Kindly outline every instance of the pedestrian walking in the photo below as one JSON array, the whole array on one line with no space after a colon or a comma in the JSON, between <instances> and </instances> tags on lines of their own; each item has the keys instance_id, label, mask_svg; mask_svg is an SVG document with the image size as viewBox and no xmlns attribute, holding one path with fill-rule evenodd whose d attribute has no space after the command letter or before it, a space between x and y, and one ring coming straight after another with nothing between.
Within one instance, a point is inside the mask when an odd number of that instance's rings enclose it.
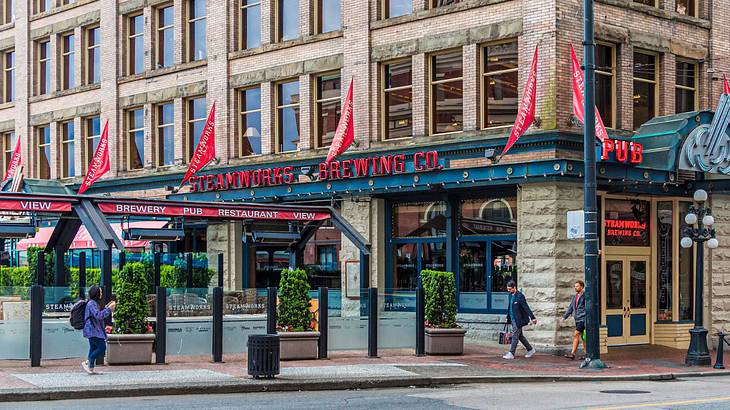
<instances>
[{"instance_id":1,"label":"pedestrian walking","mask_svg":"<svg viewBox=\"0 0 730 410\"><path fill-rule=\"evenodd\" d=\"M586 343L582 336L586 328L585 324L586 316L585 303L584 288L585 286L583 281L577 280L574 285L575 293L572 298L570 304L563 315L562 319L565 320L572 315L575 321L575 330L573 336L572 351L564 356L569 359L574 360L578 349L579 341L582 340L583 346L583 351L586 352Z\"/></svg>"},{"instance_id":2,"label":"pedestrian walking","mask_svg":"<svg viewBox=\"0 0 730 410\"><path fill-rule=\"evenodd\" d=\"M524 295L516 289L516 283L511 279L507 284L507 290L510 294L509 300L508 317L508 323L511 323L512 329L512 337L510 349L503 357L505 359L514 359L518 341L521 342L527 351L525 358L531 358L536 352L524 335L523 328L530 323L536 324L537 320L534 315L529 306Z\"/></svg>"},{"instance_id":3,"label":"pedestrian walking","mask_svg":"<svg viewBox=\"0 0 730 410\"><path fill-rule=\"evenodd\" d=\"M111 315L116 306L116 301L109 302L103 309L101 308L103 295L102 289L96 285L89 287L88 294L88 299L85 310L84 319L83 336L88 339L89 345L89 350L88 359L81 363L82 368L90 375L98 373L94 370L97 358L102 357L106 350L106 336L104 320Z\"/></svg>"}]
</instances>

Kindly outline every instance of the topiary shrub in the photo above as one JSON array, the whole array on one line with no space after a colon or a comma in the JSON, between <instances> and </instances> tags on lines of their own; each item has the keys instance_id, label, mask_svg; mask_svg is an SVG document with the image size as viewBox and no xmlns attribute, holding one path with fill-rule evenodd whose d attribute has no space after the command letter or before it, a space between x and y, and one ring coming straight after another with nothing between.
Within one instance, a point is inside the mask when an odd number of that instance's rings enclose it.
<instances>
[{"instance_id":1,"label":"topiary shrub","mask_svg":"<svg viewBox=\"0 0 730 410\"><path fill-rule=\"evenodd\" d=\"M421 270L421 277L425 292L425 312L426 326L433 328L457 328L456 319L456 287L454 274L449 272L430 270Z\"/></svg>"},{"instance_id":2,"label":"topiary shrub","mask_svg":"<svg viewBox=\"0 0 730 410\"><path fill-rule=\"evenodd\" d=\"M285 269L281 271L281 276L279 288L279 303L277 311L277 328L282 331L307 331L312 330L311 324L313 316L310 310L309 284L307 275L305 271L301 269L289 270L291 269Z\"/></svg>"},{"instance_id":3,"label":"topiary shrub","mask_svg":"<svg viewBox=\"0 0 730 410\"><path fill-rule=\"evenodd\" d=\"M30 271L28 267L0 267L0 287L30 287L32 283L30 275Z\"/></svg>"},{"instance_id":4,"label":"topiary shrub","mask_svg":"<svg viewBox=\"0 0 730 410\"><path fill-rule=\"evenodd\" d=\"M125 264L124 268L119 272L117 296L117 306L114 313L115 329L115 333L126 334L142 334L147 332L147 319L148 313L147 290L148 285L146 275L144 263L134 262Z\"/></svg>"}]
</instances>

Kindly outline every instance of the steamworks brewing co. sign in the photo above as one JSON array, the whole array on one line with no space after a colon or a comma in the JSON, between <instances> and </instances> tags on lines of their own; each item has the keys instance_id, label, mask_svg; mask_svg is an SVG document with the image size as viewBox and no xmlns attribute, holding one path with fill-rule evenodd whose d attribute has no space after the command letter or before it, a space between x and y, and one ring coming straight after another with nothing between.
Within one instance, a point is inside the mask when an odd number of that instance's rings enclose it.
<instances>
[{"instance_id":1,"label":"steamworks brewing co. sign","mask_svg":"<svg viewBox=\"0 0 730 410\"><path fill-rule=\"evenodd\" d=\"M441 169L437 151L420 151L412 154L392 154L340 160L319 163L316 172L319 181L343 180L347 179L394 175L409 172L425 172ZM188 183L191 188L191 192L201 192L284 185L292 184L300 182L294 171L294 166L281 166L235 171L190 177Z\"/></svg>"}]
</instances>

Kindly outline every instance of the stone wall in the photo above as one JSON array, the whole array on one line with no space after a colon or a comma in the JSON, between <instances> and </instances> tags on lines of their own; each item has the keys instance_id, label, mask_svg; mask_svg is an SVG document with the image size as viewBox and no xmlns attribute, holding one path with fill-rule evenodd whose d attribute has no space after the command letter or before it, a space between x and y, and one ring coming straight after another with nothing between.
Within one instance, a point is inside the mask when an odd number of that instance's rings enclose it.
<instances>
[{"instance_id":1,"label":"stone wall","mask_svg":"<svg viewBox=\"0 0 730 410\"><path fill-rule=\"evenodd\" d=\"M242 270L242 258L243 254L242 237L242 227L241 223L233 222L228 223L216 224L209 224L207 228L207 250L209 257L208 262L211 269L217 270L217 254L224 253L224 289L229 290L241 289L249 286L243 283ZM212 281L217 281L217 276L213 277Z\"/></svg>"},{"instance_id":2,"label":"stone wall","mask_svg":"<svg viewBox=\"0 0 730 410\"><path fill-rule=\"evenodd\" d=\"M531 184L522 186L518 190L518 216L517 220L518 230L517 262L518 266L518 288L523 292L538 320L537 326L530 326L526 332L527 338L538 347L553 349L557 346L565 346L569 345L573 327L559 325L559 320L568 304L573 293L573 281L584 278L583 261L583 240L567 240L567 211L583 209L583 191L581 186L572 184Z\"/></svg>"},{"instance_id":3,"label":"stone wall","mask_svg":"<svg viewBox=\"0 0 730 410\"><path fill-rule=\"evenodd\" d=\"M715 220L716 236L720 244L717 249L710 251L706 250L705 267L705 296L704 321L709 331L711 344L716 347L717 339L714 335L721 330L730 331L730 196L722 195L711 195L711 207Z\"/></svg>"}]
</instances>

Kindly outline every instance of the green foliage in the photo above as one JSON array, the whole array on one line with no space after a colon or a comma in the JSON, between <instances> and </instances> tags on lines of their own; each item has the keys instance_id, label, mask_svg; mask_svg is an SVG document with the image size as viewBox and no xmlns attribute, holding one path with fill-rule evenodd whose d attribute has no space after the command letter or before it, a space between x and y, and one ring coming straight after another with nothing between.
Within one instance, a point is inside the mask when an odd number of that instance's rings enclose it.
<instances>
[{"instance_id":1,"label":"green foliage","mask_svg":"<svg viewBox=\"0 0 730 410\"><path fill-rule=\"evenodd\" d=\"M87 288L93 285L101 286L101 268L86 268L86 286ZM72 295L78 295L79 277L79 268L73 267L69 269L71 278L69 283L69 287ZM112 277L113 293L116 293L118 286L119 269L112 269Z\"/></svg>"},{"instance_id":2,"label":"green foliage","mask_svg":"<svg viewBox=\"0 0 730 410\"><path fill-rule=\"evenodd\" d=\"M160 270L160 286L168 288L177 288L180 281L182 281L182 287L186 286L185 285L185 279L178 274L179 270L175 266L171 265L161 265Z\"/></svg>"},{"instance_id":3,"label":"green foliage","mask_svg":"<svg viewBox=\"0 0 730 410\"><path fill-rule=\"evenodd\" d=\"M134 262L132 263L127 263L119 274L117 293L117 307L114 315L115 325L115 332L123 334L139 334L146 333L147 324L146 320L148 313L147 290L148 284L146 274L146 269L144 263Z\"/></svg>"},{"instance_id":4,"label":"green foliage","mask_svg":"<svg viewBox=\"0 0 730 410\"><path fill-rule=\"evenodd\" d=\"M0 267L0 287L28 287L32 285L29 267Z\"/></svg>"},{"instance_id":5,"label":"green foliage","mask_svg":"<svg viewBox=\"0 0 730 410\"><path fill-rule=\"evenodd\" d=\"M165 269L165 265L161 266L161 286L165 286L169 288L187 288L187 259L184 257L179 257L174 262L174 266ZM208 268L207 263L207 254L203 253L195 253L193 256L193 288L208 288L210 284L211 279L216 275L216 271Z\"/></svg>"},{"instance_id":6,"label":"green foliage","mask_svg":"<svg viewBox=\"0 0 730 410\"><path fill-rule=\"evenodd\" d=\"M456 287L454 274L451 272L447 272L431 270L421 270L421 277L425 292L425 317L428 327L439 328L455 328L459 326L456 323Z\"/></svg>"},{"instance_id":7,"label":"green foliage","mask_svg":"<svg viewBox=\"0 0 730 410\"><path fill-rule=\"evenodd\" d=\"M30 272L30 278L31 284L37 284L37 264L38 254L44 250L44 248L31 246L27 248L27 259ZM45 285L50 287L54 282L55 265L54 260L55 252L44 253L46 275L45 276Z\"/></svg>"},{"instance_id":8,"label":"green foliage","mask_svg":"<svg viewBox=\"0 0 730 410\"><path fill-rule=\"evenodd\" d=\"M279 328L284 331L307 331L312 329L311 324L313 316L310 310L309 284L307 275L305 271L301 269L290 270L285 268L281 273L281 278L279 288L279 302L277 316Z\"/></svg>"}]
</instances>

